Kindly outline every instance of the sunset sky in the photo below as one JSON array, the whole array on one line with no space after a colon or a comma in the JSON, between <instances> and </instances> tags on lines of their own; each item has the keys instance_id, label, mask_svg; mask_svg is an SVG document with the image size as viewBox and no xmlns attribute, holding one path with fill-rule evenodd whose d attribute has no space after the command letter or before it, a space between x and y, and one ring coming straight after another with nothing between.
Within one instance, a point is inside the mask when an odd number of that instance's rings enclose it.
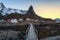
<instances>
[{"instance_id":1,"label":"sunset sky","mask_svg":"<svg viewBox=\"0 0 60 40\"><path fill-rule=\"evenodd\" d=\"M56 18L60 18L60 0L0 0L1 3L2 1L7 8L13 8L18 9L22 10L20 9L24 10L28 10L28 9L31 4L34 8L34 12L35 11L37 15L47 18L52 18L52 19Z\"/></svg>"}]
</instances>

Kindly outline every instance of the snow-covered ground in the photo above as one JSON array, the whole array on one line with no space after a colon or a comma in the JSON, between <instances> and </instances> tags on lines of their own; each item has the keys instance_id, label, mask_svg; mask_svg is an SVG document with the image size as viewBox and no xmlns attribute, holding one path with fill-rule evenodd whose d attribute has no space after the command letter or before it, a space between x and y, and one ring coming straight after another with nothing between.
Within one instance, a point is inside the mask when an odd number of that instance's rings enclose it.
<instances>
[{"instance_id":1,"label":"snow-covered ground","mask_svg":"<svg viewBox=\"0 0 60 40\"><path fill-rule=\"evenodd\" d=\"M60 40L60 34L59 36L55 36L46 38L40 40Z\"/></svg>"},{"instance_id":2,"label":"snow-covered ground","mask_svg":"<svg viewBox=\"0 0 60 40\"><path fill-rule=\"evenodd\" d=\"M19 31L8 30L4 31L5 30L0 30L0 40L4 39L5 40L5 39L8 40L10 39L8 38L13 38L13 40L19 37L17 35L21 32Z\"/></svg>"},{"instance_id":3,"label":"snow-covered ground","mask_svg":"<svg viewBox=\"0 0 60 40\"><path fill-rule=\"evenodd\" d=\"M33 25L34 24L30 24L30 25L27 30L28 32L26 38L26 40L38 40L38 38L35 30L36 30Z\"/></svg>"}]
</instances>

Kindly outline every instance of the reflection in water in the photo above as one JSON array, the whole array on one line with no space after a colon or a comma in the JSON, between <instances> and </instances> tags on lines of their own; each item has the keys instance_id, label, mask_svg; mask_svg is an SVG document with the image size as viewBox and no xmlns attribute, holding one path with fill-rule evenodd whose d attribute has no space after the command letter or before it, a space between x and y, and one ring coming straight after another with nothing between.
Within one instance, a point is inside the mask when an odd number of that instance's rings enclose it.
<instances>
[{"instance_id":1,"label":"reflection in water","mask_svg":"<svg viewBox=\"0 0 60 40\"><path fill-rule=\"evenodd\" d=\"M30 24L30 26L28 28L28 32L26 38L26 40L38 40L38 38L35 30L36 30L32 24Z\"/></svg>"}]
</instances>

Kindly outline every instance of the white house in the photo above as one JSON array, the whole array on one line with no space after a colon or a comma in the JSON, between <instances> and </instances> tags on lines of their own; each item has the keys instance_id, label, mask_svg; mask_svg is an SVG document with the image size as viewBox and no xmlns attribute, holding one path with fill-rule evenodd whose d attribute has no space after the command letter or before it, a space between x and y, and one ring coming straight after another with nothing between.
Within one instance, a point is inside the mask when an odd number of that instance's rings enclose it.
<instances>
[{"instance_id":1,"label":"white house","mask_svg":"<svg viewBox=\"0 0 60 40\"><path fill-rule=\"evenodd\" d=\"M0 23L5 22L3 19L1 21L0 19Z\"/></svg>"},{"instance_id":2,"label":"white house","mask_svg":"<svg viewBox=\"0 0 60 40\"><path fill-rule=\"evenodd\" d=\"M35 22L38 22L38 19L36 19Z\"/></svg>"},{"instance_id":3,"label":"white house","mask_svg":"<svg viewBox=\"0 0 60 40\"><path fill-rule=\"evenodd\" d=\"M17 19L11 19L11 21L9 22L14 23L18 23Z\"/></svg>"},{"instance_id":4,"label":"white house","mask_svg":"<svg viewBox=\"0 0 60 40\"><path fill-rule=\"evenodd\" d=\"M30 18L26 18L27 22L28 21L32 20Z\"/></svg>"},{"instance_id":5,"label":"white house","mask_svg":"<svg viewBox=\"0 0 60 40\"><path fill-rule=\"evenodd\" d=\"M23 19L19 19L18 21L23 21Z\"/></svg>"}]
</instances>

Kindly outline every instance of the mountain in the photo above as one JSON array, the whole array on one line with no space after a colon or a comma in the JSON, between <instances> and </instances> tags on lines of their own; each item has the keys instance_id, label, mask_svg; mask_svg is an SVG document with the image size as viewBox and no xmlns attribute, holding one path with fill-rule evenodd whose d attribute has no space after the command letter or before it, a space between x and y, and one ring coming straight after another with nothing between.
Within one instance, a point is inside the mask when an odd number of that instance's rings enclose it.
<instances>
[{"instance_id":1,"label":"mountain","mask_svg":"<svg viewBox=\"0 0 60 40\"><path fill-rule=\"evenodd\" d=\"M30 6L28 10L21 10L9 8L6 8L3 3L0 3L0 15L1 13L0 17L2 20L2 18L6 20L9 19L22 19L26 20L26 18L30 19L34 19L34 20L38 19L40 21L44 21L42 22L47 21L45 22L49 21L47 22L53 22L53 20L52 19L44 18L40 16L37 15L34 11L33 6ZM2 15L3 15L3 16L2 17Z\"/></svg>"},{"instance_id":2,"label":"mountain","mask_svg":"<svg viewBox=\"0 0 60 40\"><path fill-rule=\"evenodd\" d=\"M28 11L26 10L21 10L9 8L6 8L3 3L0 3L0 12L3 16L4 15L12 13L17 13L24 14Z\"/></svg>"},{"instance_id":3,"label":"mountain","mask_svg":"<svg viewBox=\"0 0 60 40\"><path fill-rule=\"evenodd\" d=\"M60 19L58 18L57 18L53 20L57 23L60 23Z\"/></svg>"},{"instance_id":4,"label":"mountain","mask_svg":"<svg viewBox=\"0 0 60 40\"><path fill-rule=\"evenodd\" d=\"M28 18L35 19L41 19L39 20L44 19L42 17L37 15L34 11L33 6L30 6L29 9L25 15L26 19L28 16Z\"/></svg>"},{"instance_id":5,"label":"mountain","mask_svg":"<svg viewBox=\"0 0 60 40\"><path fill-rule=\"evenodd\" d=\"M6 8L3 4L4 3L0 3L0 14L4 13L3 16L5 14Z\"/></svg>"},{"instance_id":6,"label":"mountain","mask_svg":"<svg viewBox=\"0 0 60 40\"><path fill-rule=\"evenodd\" d=\"M6 19L21 19L19 18L24 19L28 18L33 19L37 19L42 20L43 18L37 15L36 14L33 9L33 6L30 6L28 10L25 14L20 14L16 12L14 13L8 14L3 17Z\"/></svg>"}]
</instances>

